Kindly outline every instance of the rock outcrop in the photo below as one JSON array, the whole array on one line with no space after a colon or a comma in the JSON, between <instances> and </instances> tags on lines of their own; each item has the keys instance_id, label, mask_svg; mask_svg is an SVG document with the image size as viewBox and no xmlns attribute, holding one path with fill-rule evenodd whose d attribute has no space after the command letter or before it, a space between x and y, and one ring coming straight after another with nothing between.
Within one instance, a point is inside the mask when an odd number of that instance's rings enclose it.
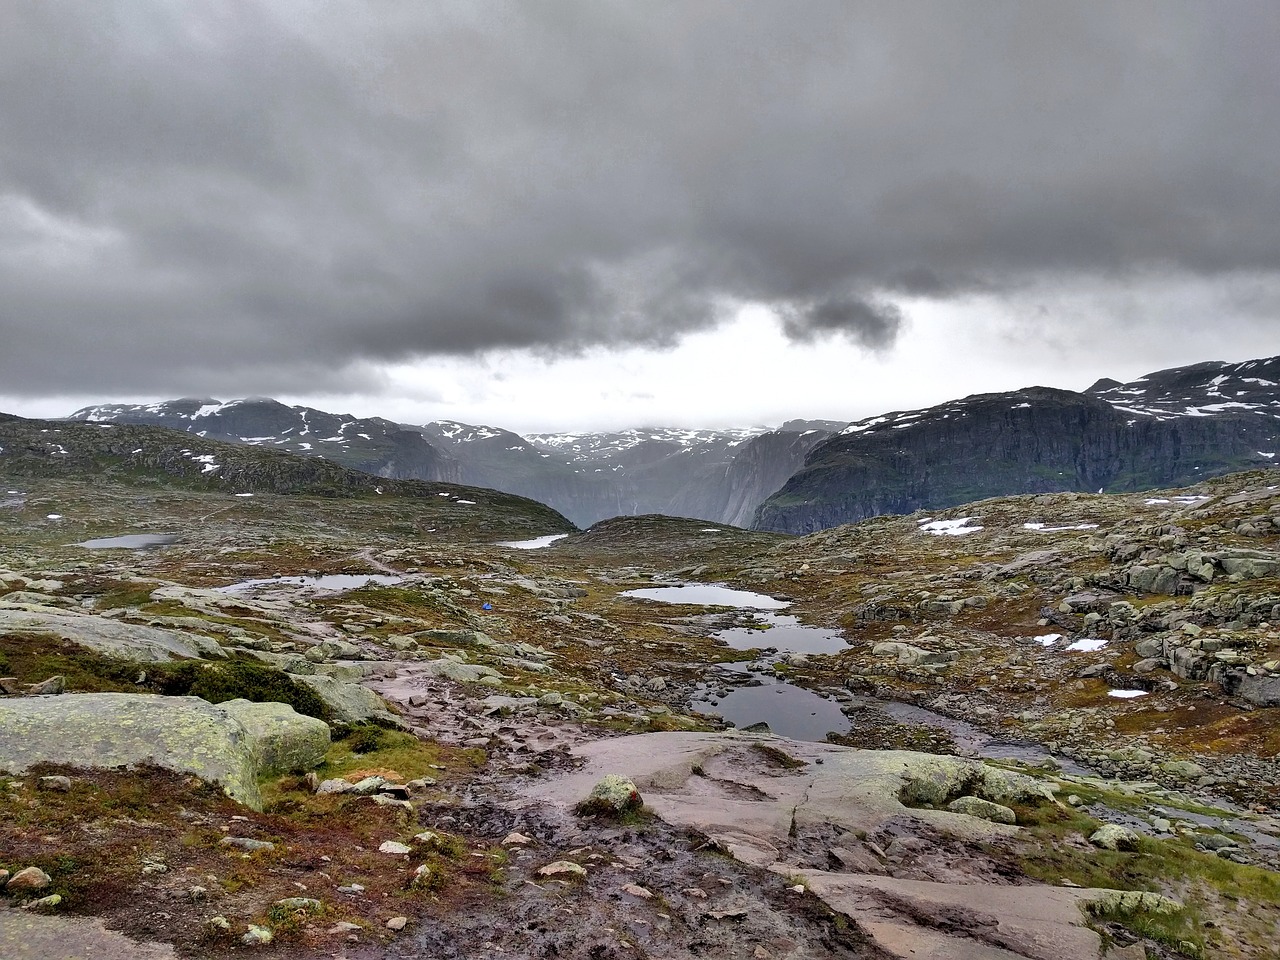
<instances>
[{"instance_id":1,"label":"rock outcrop","mask_svg":"<svg viewBox=\"0 0 1280 960\"><path fill-rule=\"evenodd\" d=\"M57 763L94 768L148 764L192 774L223 787L229 796L257 810L262 806L257 779L265 775L313 767L322 762L329 743L329 727L320 720L298 715L287 705L236 700L214 705L198 698L104 693L0 700L0 769L17 775L41 763Z\"/></svg>"}]
</instances>

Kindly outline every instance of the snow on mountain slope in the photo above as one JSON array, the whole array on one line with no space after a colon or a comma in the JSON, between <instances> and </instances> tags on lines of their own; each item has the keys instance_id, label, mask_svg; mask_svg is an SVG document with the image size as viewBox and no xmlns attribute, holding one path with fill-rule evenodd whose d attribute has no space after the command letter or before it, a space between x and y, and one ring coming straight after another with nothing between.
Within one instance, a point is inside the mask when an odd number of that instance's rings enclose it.
<instances>
[{"instance_id":1,"label":"snow on mountain slope","mask_svg":"<svg viewBox=\"0 0 1280 960\"><path fill-rule=\"evenodd\" d=\"M1126 384L1106 379L1095 383L1086 392L1106 401L1120 411L1137 416L1166 420L1181 417L1208 417L1230 412L1250 412L1265 416L1280 418L1280 357L1233 363L1214 361L1155 372Z\"/></svg>"},{"instance_id":2,"label":"snow on mountain slope","mask_svg":"<svg viewBox=\"0 0 1280 960\"><path fill-rule=\"evenodd\" d=\"M390 478L457 481L459 469L415 431L407 431L394 422L380 418L358 418L348 414L334 414L302 406L290 407L269 398L254 397L223 402L212 399L186 398L154 404L107 404L85 407L67 418L75 421L144 424L177 429L203 437L254 446L270 446L307 456L322 456L352 468Z\"/></svg>"}]
</instances>

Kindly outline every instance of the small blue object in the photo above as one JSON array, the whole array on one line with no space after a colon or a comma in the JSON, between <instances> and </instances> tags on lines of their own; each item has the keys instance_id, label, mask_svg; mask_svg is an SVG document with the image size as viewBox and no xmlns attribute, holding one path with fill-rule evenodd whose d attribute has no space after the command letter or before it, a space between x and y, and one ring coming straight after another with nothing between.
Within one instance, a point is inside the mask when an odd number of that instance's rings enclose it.
<instances>
[{"instance_id":1,"label":"small blue object","mask_svg":"<svg viewBox=\"0 0 1280 960\"><path fill-rule=\"evenodd\" d=\"M492 610L492 605L487 602L483 604L482 609L486 611Z\"/></svg>"}]
</instances>

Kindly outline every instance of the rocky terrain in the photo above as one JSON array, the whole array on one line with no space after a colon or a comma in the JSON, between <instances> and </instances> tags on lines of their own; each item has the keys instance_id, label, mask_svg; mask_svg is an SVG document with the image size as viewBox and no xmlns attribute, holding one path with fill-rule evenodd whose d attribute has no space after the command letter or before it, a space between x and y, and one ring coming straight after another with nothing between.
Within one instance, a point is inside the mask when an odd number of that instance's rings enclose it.
<instances>
[{"instance_id":1,"label":"rocky terrain","mask_svg":"<svg viewBox=\"0 0 1280 960\"><path fill-rule=\"evenodd\" d=\"M1280 357L1235 364L1207 363L1153 373L1129 384L1103 380L1084 393L1036 387L1012 392L978 395L920 410L889 413L854 423L810 450L803 467L756 509L753 527L802 534L883 514L907 514L919 509L940 509L1002 494L1071 491L1130 491L1180 485L1249 468L1274 466L1280 443Z\"/></svg>"},{"instance_id":2,"label":"rocky terrain","mask_svg":"<svg viewBox=\"0 0 1280 960\"><path fill-rule=\"evenodd\" d=\"M1053 493L988 499L950 510L868 520L799 538L671 517L619 517L578 532L559 514L531 501L475 488L378 479L312 459L130 425L0 420L0 811L0 956L558 957L1172 958L1273 956L1279 921L1280 482L1262 470L1157 493Z\"/></svg>"}]
</instances>

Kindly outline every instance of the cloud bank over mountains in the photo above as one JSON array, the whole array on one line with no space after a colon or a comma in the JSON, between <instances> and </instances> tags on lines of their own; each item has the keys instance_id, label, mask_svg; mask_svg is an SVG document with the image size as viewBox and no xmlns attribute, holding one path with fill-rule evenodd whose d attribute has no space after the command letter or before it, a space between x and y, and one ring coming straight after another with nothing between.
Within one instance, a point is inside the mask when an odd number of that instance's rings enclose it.
<instances>
[{"instance_id":1,"label":"cloud bank over mountains","mask_svg":"<svg viewBox=\"0 0 1280 960\"><path fill-rule=\"evenodd\" d=\"M907 320L903 303L1114 287L1128 276L1247 287L1274 306L1280 273L1280 88L1280 8L1268 2L1160 6L1127 4L728 2L311 3L113 2L89 3L10 4L0 15L0 369L6 394L96 391L299 392L323 378L327 389L376 390L382 365L508 347L560 355L598 346L665 345L723 322L745 303L768 306L793 341L840 337L868 351L891 350ZM1028 315L1027 326L1071 322Z\"/></svg>"}]
</instances>

